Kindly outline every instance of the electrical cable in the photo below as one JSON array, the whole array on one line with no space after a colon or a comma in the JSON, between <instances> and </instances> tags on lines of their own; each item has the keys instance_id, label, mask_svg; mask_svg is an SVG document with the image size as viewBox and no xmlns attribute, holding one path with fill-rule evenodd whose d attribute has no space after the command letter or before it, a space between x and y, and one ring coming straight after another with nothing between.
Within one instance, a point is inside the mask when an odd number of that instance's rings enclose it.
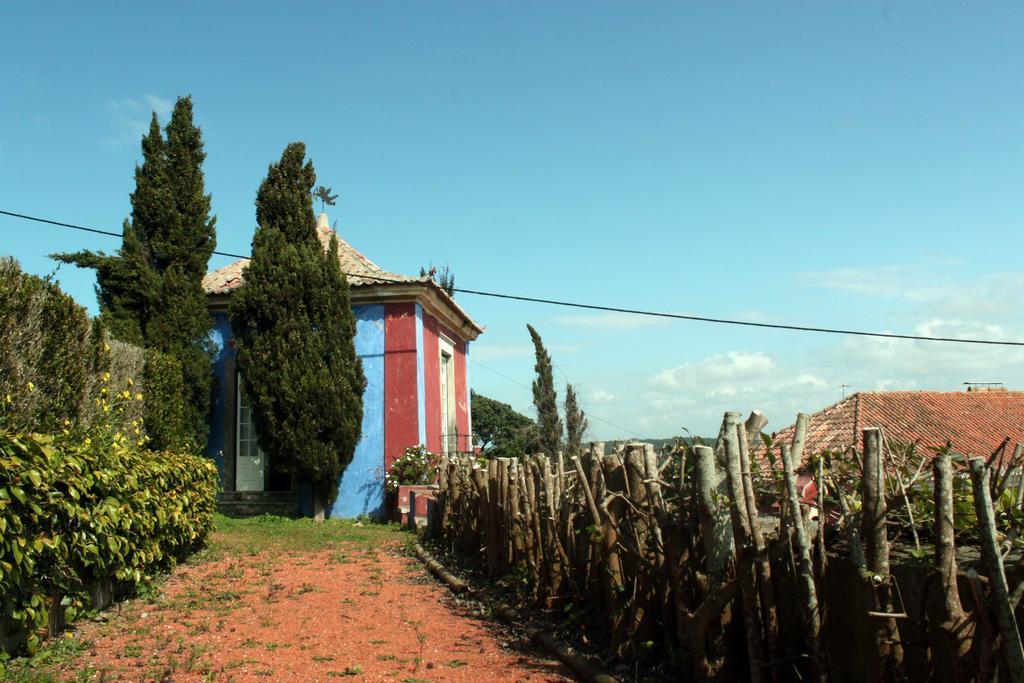
<instances>
[{"instance_id":1,"label":"electrical cable","mask_svg":"<svg viewBox=\"0 0 1024 683\"><path fill-rule=\"evenodd\" d=\"M903 340L1017 347L1024 347L1024 341L1008 341L987 339L942 337L866 331L858 330L748 321L608 306L469 289L454 287L453 291L465 294L556 306L698 322L779 330ZM22 219L109 236L122 237L122 234L1 210L0 214ZM370 274L343 273L347 276L361 277L386 282L407 283L407 281ZM243 259L250 257L226 252L214 251L217 255Z\"/></svg>"}]
</instances>

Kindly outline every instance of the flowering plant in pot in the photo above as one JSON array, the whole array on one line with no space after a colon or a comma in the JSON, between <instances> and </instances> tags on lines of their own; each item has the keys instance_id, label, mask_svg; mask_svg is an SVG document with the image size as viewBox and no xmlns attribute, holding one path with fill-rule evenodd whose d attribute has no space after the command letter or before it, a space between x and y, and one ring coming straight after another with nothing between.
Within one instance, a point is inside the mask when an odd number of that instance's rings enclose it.
<instances>
[{"instance_id":1,"label":"flowering plant in pot","mask_svg":"<svg viewBox=\"0 0 1024 683\"><path fill-rule=\"evenodd\" d=\"M440 462L440 456L427 450L425 446L421 444L406 449L402 456L393 463L391 470L385 477L385 488L390 494L398 491L399 486L408 485L424 485L436 483Z\"/></svg>"}]
</instances>

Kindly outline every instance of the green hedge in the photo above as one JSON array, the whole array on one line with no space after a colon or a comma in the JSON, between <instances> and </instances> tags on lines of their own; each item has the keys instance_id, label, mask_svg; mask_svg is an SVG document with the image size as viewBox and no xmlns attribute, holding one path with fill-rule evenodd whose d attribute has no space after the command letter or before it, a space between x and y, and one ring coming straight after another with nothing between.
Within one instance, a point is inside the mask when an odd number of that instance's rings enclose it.
<instances>
[{"instance_id":1,"label":"green hedge","mask_svg":"<svg viewBox=\"0 0 1024 683\"><path fill-rule=\"evenodd\" d=\"M97 425L110 426L116 417L126 431L142 417L153 449L193 450L197 447L194 431L186 423L188 396L180 362L172 356L111 339L98 322L90 319L85 310L49 279L23 273L15 260L4 256L0 260L0 430L16 433L33 432L55 434L69 427L82 437ZM113 416L103 410L103 392L118 393L126 390L143 393L145 399Z\"/></svg>"},{"instance_id":2,"label":"green hedge","mask_svg":"<svg viewBox=\"0 0 1024 683\"><path fill-rule=\"evenodd\" d=\"M6 618L11 631L26 633L28 650L36 649L52 596L62 596L70 619L81 609L90 586L111 581L130 591L205 543L213 525L218 477L214 463L200 456L143 450L138 442L118 431L101 431L77 444L68 438L0 433L0 619Z\"/></svg>"}]
</instances>

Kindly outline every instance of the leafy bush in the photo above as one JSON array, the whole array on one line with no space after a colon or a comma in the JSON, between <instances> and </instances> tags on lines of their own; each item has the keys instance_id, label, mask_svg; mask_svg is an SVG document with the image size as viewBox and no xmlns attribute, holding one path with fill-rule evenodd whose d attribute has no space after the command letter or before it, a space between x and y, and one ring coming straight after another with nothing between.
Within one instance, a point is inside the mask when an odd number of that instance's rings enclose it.
<instances>
[{"instance_id":1,"label":"leafy bush","mask_svg":"<svg viewBox=\"0 0 1024 683\"><path fill-rule=\"evenodd\" d=\"M87 590L97 582L114 581L130 591L203 544L212 528L218 477L214 463L199 456L176 453L156 453L143 449L144 438L137 422L138 434L126 434L115 427L101 428L85 439L0 432L0 619L7 618L14 632L25 632L29 651L36 649L50 601L60 595L71 619L82 608ZM124 389L112 402L103 401L109 412L117 412L117 403L141 399Z\"/></svg>"},{"instance_id":2,"label":"leafy bush","mask_svg":"<svg viewBox=\"0 0 1024 683\"><path fill-rule=\"evenodd\" d=\"M106 359L101 330L92 326L86 312L49 280L24 274L14 259L2 258L0 262L0 427L13 431L33 431L54 432L66 420L78 422L85 410L89 395L90 378L105 372Z\"/></svg>"},{"instance_id":3,"label":"leafy bush","mask_svg":"<svg viewBox=\"0 0 1024 683\"><path fill-rule=\"evenodd\" d=\"M58 433L71 423L74 431L83 437L100 424L131 431L143 417L154 449L195 450L195 431L186 424L186 391L181 363L170 355L112 340L97 321L90 321L86 311L48 279L25 274L13 259L0 257L0 429L15 433ZM103 410L103 392L116 389L144 393L145 402L133 403L115 414ZM121 424L111 424L115 416L121 419Z\"/></svg>"},{"instance_id":4,"label":"leafy bush","mask_svg":"<svg viewBox=\"0 0 1024 683\"><path fill-rule=\"evenodd\" d=\"M385 475L385 485L387 492L395 493L400 485L415 485L434 484L437 478L440 462L440 456L429 451L422 445L406 448L403 455L394 462L391 471Z\"/></svg>"},{"instance_id":5,"label":"leafy bush","mask_svg":"<svg viewBox=\"0 0 1024 683\"><path fill-rule=\"evenodd\" d=\"M158 450L167 449L186 449L191 450L197 448L192 440L193 435L187 425L182 393L184 385L182 364L173 356L146 348L143 375L146 432L150 439L150 447Z\"/></svg>"}]
</instances>

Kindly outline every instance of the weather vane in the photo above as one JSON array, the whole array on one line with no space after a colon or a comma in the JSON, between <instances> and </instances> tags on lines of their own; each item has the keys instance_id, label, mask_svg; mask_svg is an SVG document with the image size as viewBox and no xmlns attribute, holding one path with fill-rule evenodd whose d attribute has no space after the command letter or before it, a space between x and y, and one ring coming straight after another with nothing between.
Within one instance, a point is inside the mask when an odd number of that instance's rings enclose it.
<instances>
[{"instance_id":1,"label":"weather vane","mask_svg":"<svg viewBox=\"0 0 1024 683\"><path fill-rule=\"evenodd\" d=\"M323 213L325 206L334 206L338 195L336 194L331 195L332 188L321 185L316 188L314 195L321 203L321 213Z\"/></svg>"}]
</instances>

